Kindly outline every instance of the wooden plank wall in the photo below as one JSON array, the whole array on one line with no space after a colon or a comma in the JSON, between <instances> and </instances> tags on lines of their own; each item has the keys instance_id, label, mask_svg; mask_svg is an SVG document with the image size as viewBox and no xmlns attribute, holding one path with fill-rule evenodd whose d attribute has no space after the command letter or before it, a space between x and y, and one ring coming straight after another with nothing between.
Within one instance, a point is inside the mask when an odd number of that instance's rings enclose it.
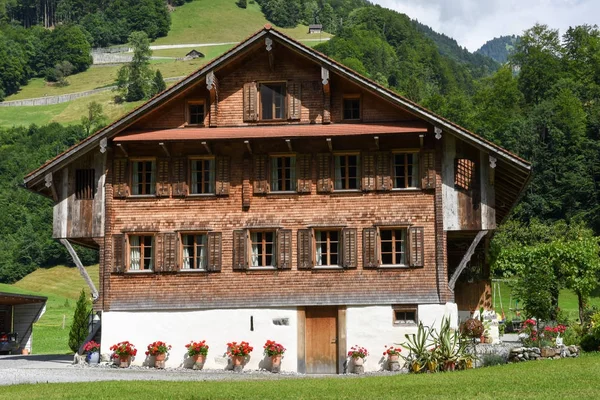
<instances>
[{"instance_id":1,"label":"wooden plank wall","mask_svg":"<svg viewBox=\"0 0 600 400\"><path fill-rule=\"evenodd\" d=\"M13 330L18 333L18 340L21 344L21 348L25 348L32 352L32 329L34 328L29 329L31 324L37 321L37 318L41 317L45 311L45 303L33 303L29 304L15 305L13 309L14 314L13 317Z\"/></svg>"}]
</instances>

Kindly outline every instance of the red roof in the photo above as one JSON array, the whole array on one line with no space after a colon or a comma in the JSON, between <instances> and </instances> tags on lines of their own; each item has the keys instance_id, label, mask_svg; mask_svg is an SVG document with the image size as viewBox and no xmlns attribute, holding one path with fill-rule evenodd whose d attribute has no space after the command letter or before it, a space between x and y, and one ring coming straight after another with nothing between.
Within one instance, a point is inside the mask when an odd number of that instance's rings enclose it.
<instances>
[{"instance_id":1,"label":"red roof","mask_svg":"<svg viewBox=\"0 0 600 400\"><path fill-rule=\"evenodd\" d=\"M137 131L130 131L114 137L114 142L151 141L176 141L199 140L235 139L287 138L348 136L361 135L377 135L407 133L427 133L428 127L426 123L419 121L412 121L403 123L387 124L334 124L324 125L320 124L300 125L282 125L210 128L185 128Z\"/></svg>"}]
</instances>

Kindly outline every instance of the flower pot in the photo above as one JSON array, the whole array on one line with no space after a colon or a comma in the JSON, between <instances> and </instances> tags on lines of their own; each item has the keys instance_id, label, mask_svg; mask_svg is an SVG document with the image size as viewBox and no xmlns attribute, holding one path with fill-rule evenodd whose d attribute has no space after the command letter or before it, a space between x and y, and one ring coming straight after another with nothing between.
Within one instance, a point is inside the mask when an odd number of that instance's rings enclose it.
<instances>
[{"instance_id":1,"label":"flower pot","mask_svg":"<svg viewBox=\"0 0 600 400\"><path fill-rule=\"evenodd\" d=\"M468 369L472 369L473 367L473 360L469 359L465 361L465 368Z\"/></svg>"},{"instance_id":2,"label":"flower pot","mask_svg":"<svg viewBox=\"0 0 600 400\"><path fill-rule=\"evenodd\" d=\"M119 359L119 367L122 368L127 368L130 366L131 360L131 356L120 356Z\"/></svg>"},{"instance_id":3,"label":"flower pot","mask_svg":"<svg viewBox=\"0 0 600 400\"><path fill-rule=\"evenodd\" d=\"M93 352L88 354L87 359L88 364L98 364L100 360L100 353L98 352Z\"/></svg>"},{"instance_id":4,"label":"flower pot","mask_svg":"<svg viewBox=\"0 0 600 400\"><path fill-rule=\"evenodd\" d=\"M364 358L360 357L354 357L356 358L352 358L353 364L356 366L362 366L364 363Z\"/></svg>"},{"instance_id":5,"label":"flower pot","mask_svg":"<svg viewBox=\"0 0 600 400\"><path fill-rule=\"evenodd\" d=\"M416 362L412 364L412 370L414 373L418 373L421 369L421 365L417 362Z\"/></svg>"},{"instance_id":6,"label":"flower pot","mask_svg":"<svg viewBox=\"0 0 600 400\"><path fill-rule=\"evenodd\" d=\"M234 366L241 366L243 363L245 357L243 356L232 356L232 362Z\"/></svg>"},{"instance_id":7,"label":"flower pot","mask_svg":"<svg viewBox=\"0 0 600 400\"><path fill-rule=\"evenodd\" d=\"M444 363L444 370L447 371L454 371L456 366L455 362L451 361L448 361Z\"/></svg>"},{"instance_id":8,"label":"flower pot","mask_svg":"<svg viewBox=\"0 0 600 400\"><path fill-rule=\"evenodd\" d=\"M399 355L388 355L388 361L391 363L400 361L399 360Z\"/></svg>"},{"instance_id":9,"label":"flower pot","mask_svg":"<svg viewBox=\"0 0 600 400\"><path fill-rule=\"evenodd\" d=\"M428 361L427 363L427 367L429 372L436 372L437 370L437 366L438 366L437 362L433 361Z\"/></svg>"},{"instance_id":10,"label":"flower pot","mask_svg":"<svg viewBox=\"0 0 600 400\"><path fill-rule=\"evenodd\" d=\"M155 362L154 364L155 368L164 368L164 364L166 357L166 353L161 353L154 356Z\"/></svg>"},{"instance_id":11,"label":"flower pot","mask_svg":"<svg viewBox=\"0 0 600 400\"><path fill-rule=\"evenodd\" d=\"M203 366L206 360L206 356L201 354L200 354L192 356L195 363L201 365L199 366Z\"/></svg>"},{"instance_id":12,"label":"flower pot","mask_svg":"<svg viewBox=\"0 0 600 400\"><path fill-rule=\"evenodd\" d=\"M282 356L280 353L279 355L275 355L271 356L271 372L276 373L278 373L279 372L281 367L281 362Z\"/></svg>"}]
</instances>

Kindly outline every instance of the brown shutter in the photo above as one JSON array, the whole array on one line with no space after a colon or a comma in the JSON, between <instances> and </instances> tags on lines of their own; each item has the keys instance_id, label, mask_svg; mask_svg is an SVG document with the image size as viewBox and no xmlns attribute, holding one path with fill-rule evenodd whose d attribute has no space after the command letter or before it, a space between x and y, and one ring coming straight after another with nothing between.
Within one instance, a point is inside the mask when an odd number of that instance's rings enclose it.
<instances>
[{"instance_id":1,"label":"brown shutter","mask_svg":"<svg viewBox=\"0 0 600 400\"><path fill-rule=\"evenodd\" d=\"M331 170L331 153L321 153L317 155L318 172L317 187L317 192L322 193L326 193L331 192L332 187Z\"/></svg>"},{"instance_id":2,"label":"brown shutter","mask_svg":"<svg viewBox=\"0 0 600 400\"><path fill-rule=\"evenodd\" d=\"M187 183L186 179L188 166L186 158L181 157L179 158L173 158L173 175L172 173L173 180L173 197L183 197L187 195Z\"/></svg>"},{"instance_id":3,"label":"brown shutter","mask_svg":"<svg viewBox=\"0 0 600 400\"><path fill-rule=\"evenodd\" d=\"M312 254L312 240L311 229L298 229L298 249L297 253L298 261L298 269L310 269L313 267Z\"/></svg>"},{"instance_id":4,"label":"brown shutter","mask_svg":"<svg viewBox=\"0 0 600 400\"><path fill-rule=\"evenodd\" d=\"M409 258L411 267L424 267L424 227L411 227L408 231L409 241L408 239L409 251Z\"/></svg>"},{"instance_id":5,"label":"brown shutter","mask_svg":"<svg viewBox=\"0 0 600 400\"><path fill-rule=\"evenodd\" d=\"M244 230L233 230L233 270L244 270L248 268L248 257L246 231Z\"/></svg>"},{"instance_id":6,"label":"brown shutter","mask_svg":"<svg viewBox=\"0 0 600 400\"><path fill-rule=\"evenodd\" d=\"M377 268L379 265L377 247L377 228L363 228L363 268Z\"/></svg>"},{"instance_id":7,"label":"brown shutter","mask_svg":"<svg viewBox=\"0 0 600 400\"><path fill-rule=\"evenodd\" d=\"M216 195L229 195L230 187L230 156L220 156L216 157L215 164L216 171L215 176L215 191Z\"/></svg>"},{"instance_id":8,"label":"brown shutter","mask_svg":"<svg viewBox=\"0 0 600 400\"><path fill-rule=\"evenodd\" d=\"M169 158L159 158L157 162L157 169L156 192L157 197L169 197Z\"/></svg>"},{"instance_id":9,"label":"brown shutter","mask_svg":"<svg viewBox=\"0 0 600 400\"><path fill-rule=\"evenodd\" d=\"M421 185L422 189L435 189L436 182L435 159L435 153L432 151L422 151L420 156L421 160Z\"/></svg>"},{"instance_id":10,"label":"brown shutter","mask_svg":"<svg viewBox=\"0 0 600 400\"><path fill-rule=\"evenodd\" d=\"M174 272L178 270L178 249L179 245L178 234L174 232L170 232L163 235L163 259L162 272Z\"/></svg>"},{"instance_id":11,"label":"brown shutter","mask_svg":"<svg viewBox=\"0 0 600 400\"><path fill-rule=\"evenodd\" d=\"M128 162L127 158L115 158L113 164L113 198L126 198L129 194L127 170L128 172Z\"/></svg>"},{"instance_id":12,"label":"brown shutter","mask_svg":"<svg viewBox=\"0 0 600 400\"><path fill-rule=\"evenodd\" d=\"M253 182L254 194L264 194L268 192L268 157L265 155L255 155L253 158L253 162L254 166L253 171Z\"/></svg>"},{"instance_id":13,"label":"brown shutter","mask_svg":"<svg viewBox=\"0 0 600 400\"><path fill-rule=\"evenodd\" d=\"M243 93L244 97L243 102L244 112L243 121L257 121L258 117L257 98L257 86L255 82L250 82L245 84L244 83Z\"/></svg>"},{"instance_id":14,"label":"brown shutter","mask_svg":"<svg viewBox=\"0 0 600 400\"><path fill-rule=\"evenodd\" d=\"M377 153L376 158L376 168L377 172L376 181L376 189L382 191L387 191L392 189L391 176L391 164L390 153L382 151Z\"/></svg>"},{"instance_id":15,"label":"brown shutter","mask_svg":"<svg viewBox=\"0 0 600 400\"><path fill-rule=\"evenodd\" d=\"M292 261L291 262L292 252L291 248L292 244L292 231L287 229L279 229L277 232L277 267L280 269L291 269Z\"/></svg>"},{"instance_id":16,"label":"brown shutter","mask_svg":"<svg viewBox=\"0 0 600 400\"><path fill-rule=\"evenodd\" d=\"M342 244L343 262L342 264L344 268L357 268L357 228L344 228L342 231Z\"/></svg>"},{"instance_id":17,"label":"brown shutter","mask_svg":"<svg viewBox=\"0 0 600 400\"><path fill-rule=\"evenodd\" d=\"M222 259L222 232L208 232L208 258L207 270L213 272L217 272L221 271Z\"/></svg>"},{"instance_id":18,"label":"brown shutter","mask_svg":"<svg viewBox=\"0 0 600 400\"><path fill-rule=\"evenodd\" d=\"M311 154L298 154L296 157L296 166L297 188L297 193L310 193L311 191L312 178L311 169Z\"/></svg>"},{"instance_id":19,"label":"brown shutter","mask_svg":"<svg viewBox=\"0 0 600 400\"><path fill-rule=\"evenodd\" d=\"M126 256L125 258L126 244L126 239L124 234L117 234L112 236L113 246L113 264L112 273L122 273L126 270L125 264Z\"/></svg>"},{"instance_id":20,"label":"brown shutter","mask_svg":"<svg viewBox=\"0 0 600 400\"><path fill-rule=\"evenodd\" d=\"M362 191L371 191L375 190L376 186L376 170L375 155L370 152L363 152L362 155Z\"/></svg>"},{"instance_id":21,"label":"brown shutter","mask_svg":"<svg viewBox=\"0 0 600 400\"><path fill-rule=\"evenodd\" d=\"M287 83L288 105L288 119L293 120L301 120L301 83L299 82L291 81Z\"/></svg>"}]
</instances>

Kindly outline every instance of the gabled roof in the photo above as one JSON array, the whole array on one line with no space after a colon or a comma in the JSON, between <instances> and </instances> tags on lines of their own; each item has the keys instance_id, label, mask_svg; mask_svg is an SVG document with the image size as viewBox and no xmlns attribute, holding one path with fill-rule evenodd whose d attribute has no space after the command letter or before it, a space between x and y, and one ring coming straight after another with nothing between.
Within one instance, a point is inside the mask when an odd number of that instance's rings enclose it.
<instances>
[{"instance_id":1,"label":"gabled roof","mask_svg":"<svg viewBox=\"0 0 600 400\"><path fill-rule=\"evenodd\" d=\"M73 159L100 145L101 140L110 139L131 125L157 106L192 86L202 79L211 71L221 67L241 54L267 36L299 54L308 58L335 73L354 82L384 99L403 108L414 115L445 131L450 133L488 152L493 156L510 164L523 178L523 183L519 189L521 191L530 172L531 168L529 163L516 155L441 117L421 106L363 76L337 62L312 48L308 47L272 28L268 23L264 28L252 35L247 39L166 90L159 94L113 123L80 142L27 175L24 180L25 187L30 188L44 178L45 174L61 167Z\"/></svg>"}]
</instances>

